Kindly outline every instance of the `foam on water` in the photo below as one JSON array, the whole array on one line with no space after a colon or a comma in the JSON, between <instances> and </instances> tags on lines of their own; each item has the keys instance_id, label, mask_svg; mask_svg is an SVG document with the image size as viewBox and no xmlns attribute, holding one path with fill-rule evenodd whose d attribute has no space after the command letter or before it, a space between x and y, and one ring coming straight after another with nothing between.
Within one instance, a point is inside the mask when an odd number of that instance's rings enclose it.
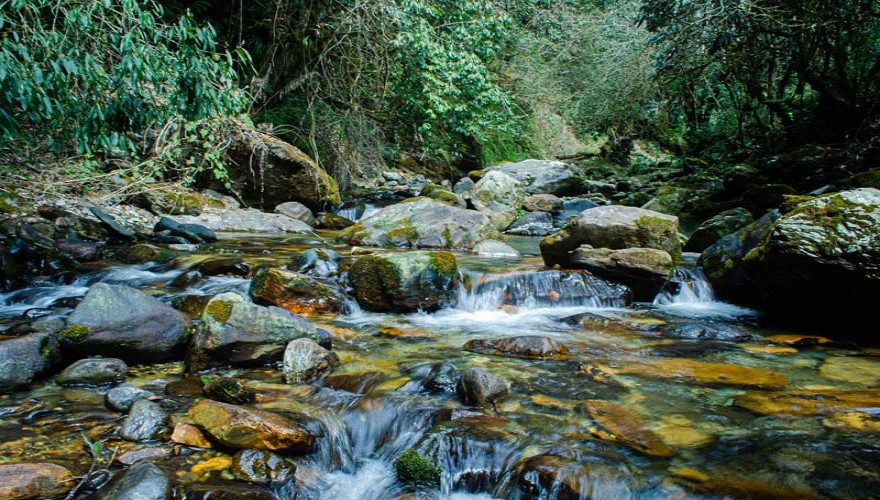
<instances>
[{"instance_id":1,"label":"foam on water","mask_svg":"<svg viewBox=\"0 0 880 500\"><path fill-rule=\"evenodd\" d=\"M661 291L653 301L653 305L664 312L678 316L698 318L709 318L713 317L734 319L740 317L756 316L756 311L716 300L712 287L699 267L678 266L671 282L678 284L677 291Z\"/></svg>"}]
</instances>

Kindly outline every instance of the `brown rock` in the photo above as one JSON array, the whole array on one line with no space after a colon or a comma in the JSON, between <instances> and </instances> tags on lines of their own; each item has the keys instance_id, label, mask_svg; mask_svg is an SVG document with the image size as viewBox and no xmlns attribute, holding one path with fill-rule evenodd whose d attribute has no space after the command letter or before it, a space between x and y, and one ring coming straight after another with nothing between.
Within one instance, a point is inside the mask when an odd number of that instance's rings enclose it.
<instances>
[{"instance_id":1,"label":"brown rock","mask_svg":"<svg viewBox=\"0 0 880 500\"><path fill-rule=\"evenodd\" d=\"M18 499L47 498L64 494L74 487L73 474L67 469L61 466L49 463L18 463L0 465L0 498L7 499Z\"/></svg>"},{"instance_id":2,"label":"brown rock","mask_svg":"<svg viewBox=\"0 0 880 500\"><path fill-rule=\"evenodd\" d=\"M566 346L548 337L531 335L527 336L510 337L499 339L476 339L469 341L464 345L464 349L480 353L511 357L533 359L568 359L569 350Z\"/></svg>"},{"instance_id":3,"label":"brown rock","mask_svg":"<svg viewBox=\"0 0 880 500\"><path fill-rule=\"evenodd\" d=\"M731 386L774 390L785 388L787 380L784 374L765 369L744 367L738 365L704 362L682 358L674 358L658 357L645 360L631 360L622 361L619 367L612 367L600 365L593 365L602 372L613 375L633 375L648 378L668 380L680 380L690 383L711 386Z\"/></svg>"},{"instance_id":4,"label":"brown rock","mask_svg":"<svg viewBox=\"0 0 880 500\"><path fill-rule=\"evenodd\" d=\"M176 443L199 448L208 449L212 448L211 444L199 428L189 424L180 422L176 424L172 433L171 440Z\"/></svg>"},{"instance_id":5,"label":"brown rock","mask_svg":"<svg viewBox=\"0 0 880 500\"><path fill-rule=\"evenodd\" d=\"M584 402L581 407L599 425L611 434L612 438L621 442L641 453L652 456L663 457L670 457L675 453L659 436L649 429L646 423L640 417L623 406L603 401L594 400Z\"/></svg>"},{"instance_id":6,"label":"brown rock","mask_svg":"<svg viewBox=\"0 0 880 500\"><path fill-rule=\"evenodd\" d=\"M166 458L171 456L174 453L170 447L151 446L149 447L139 448L122 453L115 458L115 461L122 465L129 466L139 461L146 460L153 460Z\"/></svg>"},{"instance_id":7,"label":"brown rock","mask_svg":"<svg viewBox=\"0 0 880 500\"><path fill-rule=\"evenodd\" d=\"M523 208L530 212L558 212L563 210L563 203L561 199L554 195L550 194L535 194L526 197L523 202Z\"/></svg>"},{"instance_id":8,"label":"brown rock","mask_svg":"<svg viewBox=\"0 0 880 500\"><path fill-rule=\"evenodd\" d=\"M756 413L767 415L780 414L802 416L827 415L843 411L880 407L880 390L830 390L802 390L744 394L735 398L735 405L748 409Z\"/></svg>"},{"instance_id":9,"label":"brown rock","mask_svg":"<svg viewBox=\"0 0 880 500\"><path fill-rule=\"evenodd\" d=\"M289 419L273 413L207 400L203 400L190 408L189 415L195 424L217 441L225 446L236 449L257 449L269 451L285 451L293 453L307 453L313 449L316 437Z\"/></svg>"}]
</instances>

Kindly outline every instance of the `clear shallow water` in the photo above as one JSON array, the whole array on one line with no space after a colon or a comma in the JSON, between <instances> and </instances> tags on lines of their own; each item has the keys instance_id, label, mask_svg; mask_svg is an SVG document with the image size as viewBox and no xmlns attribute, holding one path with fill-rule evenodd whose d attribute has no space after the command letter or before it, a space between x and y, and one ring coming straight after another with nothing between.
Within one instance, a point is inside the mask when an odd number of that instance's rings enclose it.
<instances>
[{"instance_id":1,"label":"clear shallow water","mask_svg":"<svg viewBox=\"0 0 880 500\"><path fill-rule=\"evenodd\" d=\"M771 336L798 332L767 330L754 312L715 301L694 269L681 269L682 292L659 297L651 304L625 305L615 288L583 276L542 271L540 261L529 257L502 262L462 255L462 285L455 303L437 312L396 315L362 312L313 320L334 335L334 347L344 364L309 389L284 384L279 370L272 368L226 370L221 373L237 376L261 394L257 406L271 411L304 413L319 422L323 436L315 453L293 459L299 466L297 481L271 487L279 498L352 499L394 498L413 491L396 480L392 463L405 449L415 448L442 468L440 489L421 493L419 498L642 498L795 497L860 498L880 494L880 433L877 427L879 399L812 414L761 412L742 406L743 398L810 392L801 401L827 400L832 391L857 389L875 395L880 385L880 352L849 345L791 344ZM77 470L85 465L80 434L105 440L106 447L123 451L135 446L116 437L117 415L103 408L100 390L60 388L48 380L25 392L0 397L0 461L57 460ZM34 286L38 290L4 297L0 313L8 318L51 297L80 297L90 283L109 279L123 280L157 294L180 272L155 266L110 267L62 285ZM460 370L478 366L507 379L511 394L493 410L462 407L454 393L428 390L431 373L442 362ZM569 346L568 360L548 361L509 358L465 351L462 345L476 338L498 339L518 335L545 335ZM283 265L303 244L298 241L256 239L223 243L212 251L241 256L253 264ZM137 368L130 382L162 393L165 384L182 378L180 363ZM680 360L698 364L683 366L711 379L721 365L757 370L746 384L708 383L687 375ZM615 420L638 422L636 428L607 428L582 406L587 401L609 402L624 412ZM213 450L162 462L181 482L196 481L189 469L217 455ZM247 292L248 280L224 277L205 280L185 293ZM640 431L647 432L673 450L671 456L653 456L640 450ZM751 386L767 371L784 375L785 383L774 390ZM201 257L192 255L177 264L182 268ZM224 481L220 470L207 480Z\"/></svg>"}]
</instances>

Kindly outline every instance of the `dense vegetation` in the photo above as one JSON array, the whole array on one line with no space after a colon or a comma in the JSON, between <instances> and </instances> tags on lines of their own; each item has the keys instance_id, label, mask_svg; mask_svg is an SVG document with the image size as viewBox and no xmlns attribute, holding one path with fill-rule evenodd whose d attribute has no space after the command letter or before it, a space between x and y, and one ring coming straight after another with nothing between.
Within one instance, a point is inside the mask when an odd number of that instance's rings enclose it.
<instances>
[{"instance_id":1,"label":"dense vegetation","mask_svg":"<svg viewBox=\"0 0 880 500\"><path fill-rule=\"evenodd\" d=\"M655 140L674 150L696 156L704 152L766 151L812 143L840 143L864 139L874 131L880 102L880 7L876 1L694 1L653 0L613 2L598 0L396 0L387 2L282 0L245 2L165 0L162 6L152 2L60 0L0 1L0 134L11 141L4 154L46 150L122 160L161 173L193 179L193 171L181 172L181 164L222 175L219 158L203 152L222 150L221 118L247 115L308 152L341 180L368 175L385 164L414 160L429 165L492 163L529 156L571 155L584 151L584 144L601 137L634 136Z\"/></svg>"}]
</instances>

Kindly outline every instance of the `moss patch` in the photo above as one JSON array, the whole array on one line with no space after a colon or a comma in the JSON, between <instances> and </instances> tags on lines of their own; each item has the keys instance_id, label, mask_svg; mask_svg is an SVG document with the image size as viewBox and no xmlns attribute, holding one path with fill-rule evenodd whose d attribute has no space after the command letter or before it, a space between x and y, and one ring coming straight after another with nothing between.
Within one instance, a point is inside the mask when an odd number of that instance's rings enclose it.
<instances>
[{"instance_id":1,"label":"moss patch","mask_svg":"<svg viewBox=\"0 0 880 500\"><path fill-rule=\"evenodd\" d=\"M454 255L449 252L431 252L431 262L433 266L442 277L453 277L458 273L457 262Z\"/></svg>"},{"instance_id":2,"label":"moss patch","mask_svg":"<svg viewBox=\"0 0 880 500\"><path fill-rule=\"evenodd\" d=\"M391 300L399 291L401 284L401 280L394 265L384 258L369 255L358 258L352 266L350 274L359 302L376 305L384 305Z\"/></svg>"},{"instance_id":3,"label":"moss patch","mask_svg":"<svg viewBox=\"0 0 880 500\"><path fill-rule=\"evenodd\" d=\"M404 242L411 247L416 247L420 236L417 229L412 223L411 219L407 218L400 221L400 227L387 232L386 235L388 246L395 247L402 246Z\"/></svg>"},{"instance_id":4,"label":"moss patch","mask_svg":"<svg viewBox=\"0 0 880 500\"><path fill-rule=\"evenodd\" d=\"M650 248L656 248L660 242L658 239L669 239L672 241L677 241L678 235L676 229L676 224L672 221L663 218L650 216L642 216L634 221L638 229L640 244ZM679 243L672 248L661 248L668 252L673 257L673 261L677 263L681 258L681 247Z\"/></svg>"},{"instance_id":5,"label":"moss patch","mask_svg":"<svg viewBox=\"0 0 880 500\"><path fill-rule=\"evenodd\" d=\"M209 303L205 309L205 314L209 315L220 322L226 322L230 317L232 312L233 304L222 300L214 300Z\"/></svg>"},{"instance_id":6,"label":"moss patch","mask_svg":"<svg viewBox=\"0 0 880 500\"><path fill-rule=\"evenodd\" d=\"M90 330L88 326L80 325L72 325L60 332L61 336L69 340L76 341L80 340L88 334Z\"/></svg>"},{"instance_id":7,"label":"moss patch","mask_svg":"<svg viewBox=\"0 0 880 500\"><path fill-rule=\"evenodd\" d=\"M394 462L395 471L399 480L406 483L415 484L427 487L437 488L440 484L440 468L422 456L413 449L408 449L401 454Z\"/></svg>"}]
</instances>

